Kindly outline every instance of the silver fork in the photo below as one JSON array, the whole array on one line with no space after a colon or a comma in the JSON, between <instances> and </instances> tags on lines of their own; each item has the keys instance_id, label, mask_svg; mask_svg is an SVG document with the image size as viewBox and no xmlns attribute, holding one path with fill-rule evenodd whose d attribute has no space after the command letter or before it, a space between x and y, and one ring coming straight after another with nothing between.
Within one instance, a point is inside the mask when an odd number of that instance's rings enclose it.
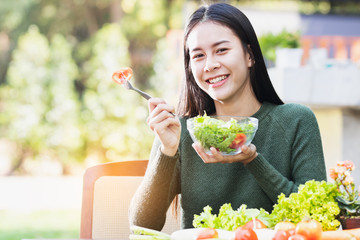
<instances>
[{"instance_id":1,"label":"silver fork","mask_svg":"<svg viewBox=\"0 0 360 240\"><path fill-rule=\"evenodd\" d=\"M148 100L153 97L150 96L150 95L132 86L133 85L129 82L131 81L125 81L125 83L123 85L125 88L129 90L133 90L137 92L143 97L147 100Z\"/></svg>"},{"instance_id":2,"label":"silver fork","mask_svg":"<svg viewBox=\"0 0 360 240\"><path fill-rule=\"evenodd\" d=\"M124 82L123 85L126 89L131 90L133 90L137 92L138 93L147 100L148 100L153 97L150 96L150 95L132 86L132 83L131 85L130 80L129 82L128 80ZM175 116L175 114L171 112L169 113L174 116Z\"/></svg>"},{"instance_id":3,"label":"silver fork","mask_svg":"<svg viewBox=\"0 0 360 240\"><path fill-rule=\"evenodd\" d=\"M150 95L132 86L133 85L129 82L131 81L124 81L126 82L122 85L127 89L129 90L133 90L137 92L138 93L147 100L148 100L153 97L150 96ZM175 116L175 114L171 112L169 113L174 116Z\"/></svg>"}]
</instances>

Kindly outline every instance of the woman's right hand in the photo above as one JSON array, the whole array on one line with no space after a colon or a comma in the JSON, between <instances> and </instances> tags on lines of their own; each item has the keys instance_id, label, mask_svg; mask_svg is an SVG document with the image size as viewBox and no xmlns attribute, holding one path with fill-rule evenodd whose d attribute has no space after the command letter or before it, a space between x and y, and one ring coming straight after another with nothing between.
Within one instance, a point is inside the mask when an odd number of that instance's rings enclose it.
<instances>
[{"instance_id":1,"label":"woman's right hand","mask_svg":"<svg viewBox=\"0 0 360 240\"><path fill-rule=\"evenodd\" d=\"M150 128L158 137L161 143L161 152L169 156L174 156L176 153L180 142L181 126L179 119L171 113L174 111L174 107L167 104L163 99L156 98L152 98L148 100L149 110L150 113L148 119L147 117L147 122Z\"/></svg>"}]
</instances>

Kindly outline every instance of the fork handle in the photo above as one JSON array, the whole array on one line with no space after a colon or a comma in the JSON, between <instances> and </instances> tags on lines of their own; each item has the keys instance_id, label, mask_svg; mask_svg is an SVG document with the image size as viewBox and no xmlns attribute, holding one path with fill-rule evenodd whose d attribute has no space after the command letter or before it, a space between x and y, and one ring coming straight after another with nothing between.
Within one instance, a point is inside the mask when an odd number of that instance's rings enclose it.
<instances>
[{"instance_id":1,"label":"fork handle","mask_svg":"<svg viewBox=\"0 0 360 240\"><path fill-rule=\"evenodd\" d=\"M136 91L147 100L148 100L153 97L150 96L150 95L138 89L131 89L135 91Z\"/></svg>"},{"instance_id":2,"label":"fork handle","mask_svg":"<svg viewBox=\"0 0 360 240\"><path fill-rule=\"evenodd\" d=\"M150 96L150 95L138 89L134 89L136 88L132 89L132 90L136 91L142 96L146 99L148 100L153 97ZM176 115L172 112L168 112L171 114L174 116Z\"/></svg>"}]
</instances>

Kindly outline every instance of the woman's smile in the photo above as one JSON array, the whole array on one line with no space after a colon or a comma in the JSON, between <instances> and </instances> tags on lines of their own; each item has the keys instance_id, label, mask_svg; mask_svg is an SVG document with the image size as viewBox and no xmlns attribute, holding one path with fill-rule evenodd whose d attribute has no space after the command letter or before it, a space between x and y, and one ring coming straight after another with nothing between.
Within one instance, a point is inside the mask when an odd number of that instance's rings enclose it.
<instances>
[{"instance_id":1,"label":"woman's smile","mask_svg":"<svg viewBox=\"0 0 360 240\"><path fill-rule=\"evenodd\" d=\"M217 76L216 77L207 79L206 81L209 85L210 87L214 88L222 86L228 79L229 78L229 74L225 75Z\"/></svg>"}]
</instances>

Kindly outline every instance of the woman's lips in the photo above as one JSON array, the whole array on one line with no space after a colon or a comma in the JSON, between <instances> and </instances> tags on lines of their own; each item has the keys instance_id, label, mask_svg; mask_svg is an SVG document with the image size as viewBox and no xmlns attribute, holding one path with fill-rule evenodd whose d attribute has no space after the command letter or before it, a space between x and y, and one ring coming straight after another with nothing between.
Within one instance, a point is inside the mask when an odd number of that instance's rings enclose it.
<instances>
[{"instance_id":1,"label":"woman's lips","mask_svg":"<svg viewBox=\"0 0 360 240\"><path fill-rule=\"evenodd\" d=\"M223 75L221 76L220 76L206 80L206 81L209 85L209 86L214 88L222 86L226 81L228 79L229 75Z\"/></svg>"}]
</instances>

